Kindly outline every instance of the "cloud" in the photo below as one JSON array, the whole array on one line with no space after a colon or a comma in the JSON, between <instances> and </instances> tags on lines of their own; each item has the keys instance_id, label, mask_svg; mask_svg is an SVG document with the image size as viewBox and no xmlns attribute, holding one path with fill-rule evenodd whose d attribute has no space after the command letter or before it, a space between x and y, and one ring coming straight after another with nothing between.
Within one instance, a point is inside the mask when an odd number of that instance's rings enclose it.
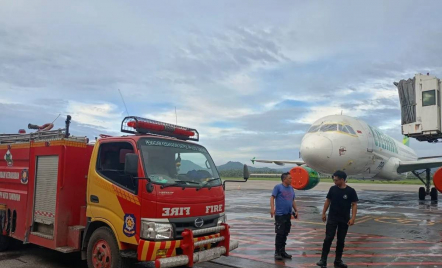
<instances>
[{"instance_id":1,"label":"cloud","mask_svg":"<svg viewBox=\"0 0 442 268\"><path fill-rule=\"evenodd\" d=\"M122 93L130 114L197 128L201 134L201 141L209 148L218 164L228 160L248 161L249 157L296 158L303 131L321 116L341 113L356 116L400 139L400 120L399 100L393 82L411 77L416 73L431 73L442 78L442 65L440 2L420 4L413 1L292 2L238 1L209 2L205 1L176 1L173 6L162 3L104 1L60 3L41 1L11 1L2 3L0 10L0 112L3 125L0 132L14 132L30 123L41 124L52 121L59 115L72 114L72 133L92 138L100 133L118 134L120 122L127 112L118 90ZM428 145L416 142L411 145L421 153L429 153ZM57 119L57 127L63 127L63 120Z\"/></svg>"}]
</instances>

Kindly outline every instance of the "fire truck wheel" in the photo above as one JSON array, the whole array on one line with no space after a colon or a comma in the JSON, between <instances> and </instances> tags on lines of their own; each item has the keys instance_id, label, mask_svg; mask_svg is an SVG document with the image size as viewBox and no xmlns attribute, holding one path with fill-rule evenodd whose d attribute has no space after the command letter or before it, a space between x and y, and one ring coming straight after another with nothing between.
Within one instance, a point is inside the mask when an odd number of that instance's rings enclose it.
<instances>
[{"instance_id":1,"label":"fire truck wheel","mask_svg":"<svg viewBox=\"0 0 442 268\"><path fill-rule=\"evenodd\" d=\"M10 243L11 245L11 240L9 236L0 235L0 252L6 251L9 247Z\"/></svg>"},{"instance_id":2,"label":"fire truck wheel","mask_svg":"<svg viewBox=\"0 0 442 268\"><path fill-rule=\"evenodd\" d=\"M127 268L127 263L120 255L120 254L116 239L112 231L107 227L100 227L93 233L89 241L87 249L87 258L88 268Z\"/></svg>"}]
</instances>

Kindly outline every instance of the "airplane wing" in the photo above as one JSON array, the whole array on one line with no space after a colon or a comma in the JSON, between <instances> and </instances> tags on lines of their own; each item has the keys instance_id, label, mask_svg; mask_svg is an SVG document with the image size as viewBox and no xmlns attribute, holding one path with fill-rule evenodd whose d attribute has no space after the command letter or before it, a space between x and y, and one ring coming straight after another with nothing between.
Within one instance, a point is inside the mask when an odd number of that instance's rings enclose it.
<instances>
[{"instance_id":1,"label":"airplane wing","mask_svg":"<svg viewBox=\"0 0 442 268\"><path fill-rule=\"evenodd\" d=\"M412 171L430 168L441 167L442 165L442 159L421 159L423 160L411 161L401 161L397 170L398 173L402 173Z\"/></svg>"},{"instance_id":2,"label":"airplane wing","mask_svg":"<svg viewBox=\"0 0 442 268\"><path fill-rule=\"evenodd\" d=\"M277 165L284 166L286 164L295 164L299 166L305 164L305 162L301 160L297 161L283 160L267 160L255 159L255 158L251 160L254 165L255 162L264 163L273 163Z\"/></svg>"},{"instance_id":3,"label":"airplane wing","mask_svg":"<svg viewBox=\"0 0 442 268\"><path fill-rule=\"evenodd\" d=\"M427 156L425 157L420 157L418 158L419 160L424 159L431 159L438 158L442 158L442 156Z\"/></svg>"}]
</instances>

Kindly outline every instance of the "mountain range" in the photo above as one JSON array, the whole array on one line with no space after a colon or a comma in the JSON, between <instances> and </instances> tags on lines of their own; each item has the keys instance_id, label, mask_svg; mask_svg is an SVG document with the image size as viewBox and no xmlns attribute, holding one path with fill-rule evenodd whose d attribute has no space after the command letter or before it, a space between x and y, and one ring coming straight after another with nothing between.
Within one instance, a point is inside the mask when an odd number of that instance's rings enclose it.
<instances>
[{"instance_id":1,"label":"mountain range","mask_svg":"<svg viewBox=\"0 0 442 268\"><path fill-rule=\"evenodd\" d=\"M248 166L250 172L269 173L280 173L287 172L293 167L287 167L275 169L272 169L267 167L259 168L251 166L248 165ZM239 162L230 161L225 164L218 166L217 167L218 171L237 170L241 170L242 172L244 164L240 162Z\"/></svg>"}]
</instances>

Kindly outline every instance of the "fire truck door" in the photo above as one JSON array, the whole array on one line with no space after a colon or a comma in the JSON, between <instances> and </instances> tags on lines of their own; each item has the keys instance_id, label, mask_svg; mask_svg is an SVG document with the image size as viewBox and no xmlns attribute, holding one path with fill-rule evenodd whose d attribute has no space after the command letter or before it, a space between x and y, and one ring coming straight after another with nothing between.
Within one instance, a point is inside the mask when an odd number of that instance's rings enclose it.
<instances>
[{"instance_id":1,"label":"fire truck door","mask_svg":"<svg viewBox=\"0 0 442 268\"><path fill-rule=\"evenodd\" d=\"M52 229L55 221L56 207L57 181L58 175L58 156L37 156L37 162L35 186L35 198L33 216L34 214L34 222L45 225Z\"/></svg>"},{"instance_id":2,"label":"fire truck door","mask_svg":"<svg viewBox=\"0 0 442 268\"><path fill-rule=\"evenodd\" d=\"M138 181L133 179L124 173L125 158L125 154L134 151L134 146L129 142L105 142L100 145L97 157L96 164L92 166L94 172L89 172L88 181L88 208L92 217L96 219L106 219L114 229L117 240L126 243L137 244L135 236L138 225L140 221L140 201L137 194L138 190Z\"/></svg>"}]
</instances>

